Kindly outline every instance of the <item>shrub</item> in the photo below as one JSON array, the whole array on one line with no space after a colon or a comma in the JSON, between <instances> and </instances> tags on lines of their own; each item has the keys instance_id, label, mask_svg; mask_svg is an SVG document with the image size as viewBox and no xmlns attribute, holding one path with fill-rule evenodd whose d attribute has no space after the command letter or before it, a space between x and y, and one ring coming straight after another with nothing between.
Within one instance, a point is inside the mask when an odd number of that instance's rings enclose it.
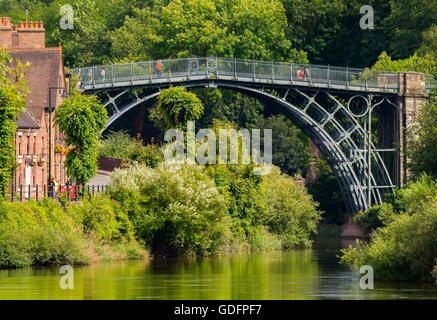
<instances>
[{"instance_id":1,"label":"shrub","mask_svg":"<svg viewBox=\"0 0 437 320\"><path fill-rule=\"evenodd\" d=\"M163 161L163 154L159 146L153 143L144 146L141 139L139 137L135 138L130 137L125 131L120 131L116 132L110 132L105 139L100 142L100 156L112 157L131 160L148 166L153 168Z\"/></svg>"},{"instance_id":2,"label":"shrub","mask_svg":"<svg viewBox=\"0 0 437 320\"><path fill-rule=\"evenodd\" d=\"M78 223L82 224L86 233L92 232L98 238L108 242L112 240L118 240L124 237L132 240L134 236L134 230L127 214L116 201L112 200L106 195L101 194L84 200L83 204L72 205L69 211L70 215L75 218Z\"/></svg>"},{"instance_id":3,"label":"shrub","mask_svg":"<svg viewBox=\"0 0 437 320\"><path fill-rule=\"evenodd\" d=\"M430 280L432 271L437 257L437 195L429 198L421 203L417 203L410 198L409 205L404 212L396 213L392 211L392 217L385 227L381 227L374 232L368 245L362 243L356 248L351 248L342 250L341 262L355 269L362 265L371 265L374 269L376 278L391 280ZM414 207L414 211L410 210Z\"/></svg>"},{"instance_id":4,"label":"shrub","mask_svg":"<svg viewBox=\"0 0 437 320\"><path fill-rule=\"evenodd\" d=\"M394 194L387 195L385 202L380 205L375 205L365 212L361 212L355 217L355 221L361 221L365 222L365 229L368 233L380 227L387 226L395 217L395 216L403 213L412 214L417 211L420 206L425 202L437 196L437 182L428 176L424 174L415 182L406 187L396 190Z\"/></svg>"},{"instance_id":5,"label":"shrub","mask_svg":"<svg viewBox=\"0 0 437 320\"><path fill-rule=\"evenodd\" d=\"M134 225L137 235L155 252L162 252L192 254L210 254L218 251L224 246L229 234L228 228L229 224L226 214L225 201L209 177L203 173L202 167L195 165L167 165L163 163L155 169L151 169L143 165L134 166L127 169L116 170L111 176L111 181L108 188L111 197L119 201L127 212Z\"/></svg>"},{"instance_id":6,"label":"shrub","mask_svg":"<svg viewBox=\"0 0 437 320\"><path fill-rule=\"evenodd\" d=\"M83 205L69 205L62 207L56 202L50 199L44 199L37 203L31 200L23 203L13 203L0 200L0 268L24 267L34 265L67 264L84 264L90 262L93 254L90 250L97 243L103 243L108 247L114 246L121 252L117 256L135 258L144 256L143 252L133 238L133 227L128 219L127 215L121 208L119 204L104 195L100 195L84 201Z\"/></svg>"},{"instance_id":7,"label":"shrub","mask_svg":"<svg viewBox=\"0 0 437 320\"><path fill-rule=\"evenodd\" d=\"M266 214L264 224L268 227L270 232L279 234L284 247L308 247L312 245L309 239L310 234L317 232L317 225L321 218L321 214L317 209L317 204L313 202L312 198L306 191L305 187L298 179L294 179L286 175L281 173L279 168L274 166L270 174L263 176L263 180L261 184L261 193L265 202Z\"/></svg>"}]
</instances>

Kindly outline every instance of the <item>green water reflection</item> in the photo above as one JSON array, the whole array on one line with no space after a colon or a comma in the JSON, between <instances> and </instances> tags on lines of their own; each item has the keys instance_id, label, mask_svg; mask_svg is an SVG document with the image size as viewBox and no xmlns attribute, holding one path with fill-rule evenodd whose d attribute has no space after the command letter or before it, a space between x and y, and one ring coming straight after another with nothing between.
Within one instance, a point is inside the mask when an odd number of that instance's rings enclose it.
<instances>
[{"instance_id":1,"label":"green water reflection","mask_svg":"<svg viewBox=\"0 0 437 320\"><path fill-rule=\"evenodd\" d=\"M156 259L152 261L105 263L83 267L74 267L74 290L61 290L59 283L62 276L59 272L59 268L34 268L15 270L0 270L0 299L188 299L349 299L390 299L437 298L437 285L421 285L412 283L398 284L383 282L375 282L375 290L360 290L359 285L359 274L353 273L338 265L336 255L339 250L329 249L309 249L249 254L197 259L192 258L166 259Z\"/></svg>"}]
</instances>

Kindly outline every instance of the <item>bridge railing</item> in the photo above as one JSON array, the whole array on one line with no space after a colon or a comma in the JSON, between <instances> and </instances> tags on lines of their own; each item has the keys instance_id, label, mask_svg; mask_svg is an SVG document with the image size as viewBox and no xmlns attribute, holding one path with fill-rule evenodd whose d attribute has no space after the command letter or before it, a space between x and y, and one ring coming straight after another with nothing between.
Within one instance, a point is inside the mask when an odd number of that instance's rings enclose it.
<instances>
[{"instance_id":1,"label":"bridge railing","mask_svg":"<svg viewBox=\"0 0 437 320\"><path fill-rule=\"evenodd\" d=\"M141 62L90 67L71 70L79 76L81 86L98 85L110 86L122 82L136 82L140 81L159 82L186 79L195 79L201 77L266 82L278 83L285 82L307 85L335 86L369 88L383 88L389 91L396 91L399 87L399 80L396 72L378 71L367 69L349 68L317 65L248 60L229 58L207 57L209 58L191 58L162 60L162 70L160 74L156 71L157 60ZM427 88L437 87L437 81L427 75Z\"/></svg>"}]
</instances>

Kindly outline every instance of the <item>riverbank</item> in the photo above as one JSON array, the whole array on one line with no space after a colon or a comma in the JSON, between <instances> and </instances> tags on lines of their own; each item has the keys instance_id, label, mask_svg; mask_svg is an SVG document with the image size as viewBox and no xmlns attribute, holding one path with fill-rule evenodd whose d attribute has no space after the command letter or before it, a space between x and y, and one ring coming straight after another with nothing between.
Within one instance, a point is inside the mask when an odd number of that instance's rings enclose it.
<instances>
[{"instance_id":1,"label":"riverbank","mask_svg":"<svg viewBox=\"0 0 437 320\"><path fill-rule=\"evenodd\" d=\"M367 212L358 214L355 219L364 222L366 231L370 233L370 243L359 243L356 248L350 248L342 251L341 262L355 270L364 265L370 265L374 270L375 278L385 280L433 282L437 280L437 182L428 176L423 176L415 182L401 189L397 190L393 196L387 198L386 202L372 207Z\"/></svg>"},{"instance_id":2,"label":"riverbank","mask_svg":"<svg viewBox=\"0 0 437 320\"><path fill-rule=\"evenodd\" d=\"M18 268L32 266L69 264L74 265L83 265L101 261L108 261L134 259L141 259L148 256L148 252L136 241L130 221L117 203L102 195L98 195L89 200L85 199L83 204L72 204L65 202L62 206L56 201L49 199L44 199L38 202L32 200L21 203L14 203L0 200L0 268Z\"/></svg>"},{"instance_id":3,"label":"riverbank","mask_svg":"<svg viewBox=\"0 0 437 320\"><path fill-rule=\"evenodd\" d=\"M161 163L155 168L139 165L117 170L112 174L107 193L84 199L82 204L73 204L67 201L56 202L50 199L20 203L0 201L0 268L16 268L36 265L65 264L81 265L103 260L139 259L151 254L157 256L205 256L239 252L247 252L311 247L310 235L315 232L321 214L299 179L283 175L277 167L273 167L269 175L259 176L253 175L253 165L228 165L204 166L193 164L169 164Z\"/></svg>"}]
</instances>

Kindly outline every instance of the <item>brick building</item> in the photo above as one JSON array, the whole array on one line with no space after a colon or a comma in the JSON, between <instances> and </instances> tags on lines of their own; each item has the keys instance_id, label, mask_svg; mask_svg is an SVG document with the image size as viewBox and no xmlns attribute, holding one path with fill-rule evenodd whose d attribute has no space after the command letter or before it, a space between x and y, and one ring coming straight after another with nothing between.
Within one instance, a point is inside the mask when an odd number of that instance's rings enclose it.
<instances>
[{"instance_id":1,"label":"brick building","mask_svg":"<svg viewBox=\"0 0 437 320\"><path fill-rule=\"evenodd\" d=\"M65 155L54 152L60 148L54 146L62 145L63 140L58 128L52 124L51 141L49 141L49 117L50 107L56 109L62 102L63 89L48 89L55 87L61 87L68 91L69 79L64 67L61 47L45 48L45 30L42 22L25 21L15 25L11 23L9 18L1 18L0 25L0 46L5 47L13 59L19 59L22 63L31 62L25 77L30 93L27 94L27 108L23 115L16 121L17 126L16 147L17 170L14 184L19 187L16 191L20 191L20 186L25 186L26 195L29 189L33 193L38 185L41 191L48 183L49 169L49 143L51 143L52 159L51 172L53 177L61 184L66 183L66 170L64 166ZM51 106L49 106L49 94L51 94Z\"/></svg>"}]
</instances>

